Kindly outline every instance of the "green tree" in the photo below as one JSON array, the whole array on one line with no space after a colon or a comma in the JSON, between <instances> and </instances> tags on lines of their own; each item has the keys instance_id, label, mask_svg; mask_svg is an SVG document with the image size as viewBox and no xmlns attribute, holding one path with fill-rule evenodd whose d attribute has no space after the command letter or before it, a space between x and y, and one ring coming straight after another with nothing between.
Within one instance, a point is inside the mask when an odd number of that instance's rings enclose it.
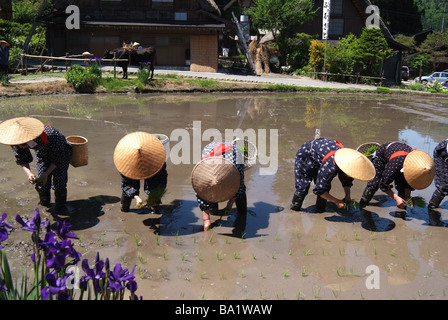
<instances>
[{"instance_id":1,"label":"green tree","mask_svg":"<svg viewBox=\"0 0 448 320\"><path fill-rule=\"evenodd\" d=\"M297 70L302 68L306 66L309 62L309 48L312 40L312 36L304 33L299 33L292 37L291 37L287 43L287 49L288 54L286 62L293 70Z\"/></svg>"},{"instance_id":2,"label":"green tree","mask_svg":"<svg viewBox=\"0 0 448 320\"><path fill-rule=\"evenodd\" d=\"M253 26L258 29L266 30L272 32L275 42L277 43L280 54L280 60L282 65L285 65L288 54L288 48L289 38L296 33L297 28L304 23L312 19L317 10L313 10L314 1L310 0L254 0L255 3L245 12L250 16Z\"/></svg>"},{"instance_id":3,"label":"green tree","mask_svg":"<svg viewBox=\"0 0 448 320\"><path fill-rule=\"evenodd\" d=\"M415 1L419 8L422 13L422 23L424 30L431 29L441 31L443 18L444 4L444 0L434 0L430 1L426 0L415 0ZM447 16L445 16L445 32L447 29ZM448 11L448 2L446 8Z\"/></svg>"},{"instance_id":4,"label":"green tree","mask_svg":"<svg viewBox=\"0 0 448 320\"><path fill-rule=\"evenodd\" d=\"M364 75L375 76L379 76L381 65L382 62L392 57L392 51L389 47L387 42L380 28L364 28L360 37L352 45L353 51L353 55L355 62L360 68Z\"/></svg>"},{"instance_id":5,"label":"green tree","mask_svg":"<svg viewBox=\"0 0 448 320\"><path fill-rule=\"evenodd\" d=\"M428 53L431 57L434 69L438 69L437 68L439 64L438 58L448 56L448 33L434 32L429 34L425 40L420 46L419 49L424 52Z\"/></svg>"},{"instance_id":6,"label":"green tree","mask_svg":"<svg viewBox=\"0 0 448 320\"><path fill-rule=\"evenodd\" d=\"M342 74L352 74L355 61L354 58L354 51L353 47L356 43L357 39L355 35L350 34L345 37L341 38L338 44L334 50L329 50L328 53L329 73ZM346 78L342 76L330 76L330 80L342 80Z\"/></svg>"},{"instance_id":7,"label":"green tree","mask_svg":"<svg viewBox=\"0 0 448 320\"><path fill-rule=\"evenodd\" d=\"M420 54L414 55L408 59L407 60L407 65L408 65L413 76L419 76L420 74L420 69L423 75L431 71L432 68L431 57L428 53L422 53Z\"/></svg>"}]
</instances>

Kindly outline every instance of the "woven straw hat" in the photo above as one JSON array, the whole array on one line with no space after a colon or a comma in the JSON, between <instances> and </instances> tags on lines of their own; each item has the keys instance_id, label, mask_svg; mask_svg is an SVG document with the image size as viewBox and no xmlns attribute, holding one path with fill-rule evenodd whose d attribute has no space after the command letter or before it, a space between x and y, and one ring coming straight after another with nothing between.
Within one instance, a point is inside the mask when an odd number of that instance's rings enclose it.
<instances>
[{"instance_id":1,"label":"woven straw hat","mask_svg":"<svg viewBox=\"0 0 448 320\"><path fill-rule=\"evenodd\" d=\"M8 145L18 145L26 143L35 139L41 135L44 130L44 124L39 120L34 118L28 117L20 117L11 119L5 121L0 124L0 143Z\"/></svg>"},{"instance_id":2,"label":"woven straw hat","mask_svg":"<svg viewBox=\"0 0 448 320\"><path fill-rule=\"evenodd\" d=\"M114 152L114 162L117 169L123 176L136 180L140 180L150 178L160 171L165 162L165 150L160 140L154 135L144 132L135 132L125 135L118 143Z\"/></svg>"},{"instance_id":3,"label":"woven straw hat","mask_svg":"<svg viewBox=\"0 0 448 320\"><path fill-rule=\"evenodd\" d=\"M7 41L3 40L0 40L0 43L4 43L7 45L5 46L10 46L10 45Z\"/></svg>"},{"instance_id":4,"label":"woven straw hat","mask_svg":"<svg viewBox=\"0 0 448 320\"><path fill-rule=\"evenodd\" d=\"M334 157L335 161L338 166L345 174L354 179L364 181L368 181L374 178L375 174L375 169L371 161L364 155L358 151L350 148L342 148L337 150Z\"/></svg>"},{"instance_id":5,"label":"woven straw hat","mask_svg":"<svg viewBox=\"0 0 448 320\"><path fill-rule=\"evenodd\" d=\"M191 180L193 188L199 197L204 200L209 202L216 203L230 200L238 191L240 184L240 175L238 170L234 164L231 161L220 156L203 158L193 169L191 175Z\"/></svg>"},{"instance_id":6,"label":"woven straw hat","mask_svg":"<svg viewBox=\"0 0 448 320\"><path fill-rule=\"evenodd\" d=\"M414 150L409 153L406 157L403 164L403 170L404 176L407 182L412 188L417 189L424 189L428 187L432 182L435 175L435 167L434 162L430 155L425 152L421 150Z\"/></svg>"}]
</instances>

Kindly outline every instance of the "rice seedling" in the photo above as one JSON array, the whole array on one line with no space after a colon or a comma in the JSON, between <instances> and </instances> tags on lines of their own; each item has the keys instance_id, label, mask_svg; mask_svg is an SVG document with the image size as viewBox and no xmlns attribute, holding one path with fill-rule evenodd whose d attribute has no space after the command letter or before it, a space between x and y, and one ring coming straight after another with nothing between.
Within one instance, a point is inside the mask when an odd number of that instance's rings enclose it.
<instances>
[{"instance_id":1,"label":"rice seedling","mask_svg":"<svg viewBox=\"0 0 448 320\"><path fill-rule=\"evenodd\" d=\"M312 251L311 247L310 249L309 249L305 251L303 251L304 256L308 256L311 255Z\"/></svg>"},{"instance_id":2,"label":"rice seedling","mask_svg":"<svg viewBox=\"0 0 448 320\"><path fill-rule=\"evenodd\" d=\"M397 248L394 248L390 250L389 253L390 256L394 256L395 258L395 255L396 257L395 252Z\"/></svg>"},{"instance_id":3,"label":"rice seedling","mask_svg":"<svg viewBox=\"0 0 448 320\"><path fill-rule=\"evenodd\" d=\"M234 258L234 260L239 259L239 253L238 252L234 252L233 256Z\"/></svg>"},{"instance_id":4,"label":"rice seedling","mask_svg":"<svg viewBox=\"0 0 448 320\"><path fill-rule=\"evenodd\" d=\"M363 154L368 157L368 156L373 155L378 148L378 145L374 144L370 146Z\"/></svg>"},{"instance_id":5,"label":"rice seedling","mask_svg":"<svg viewBox=\"0 0 448 320\"><path fill-rule=\"evenodd\" d=\"M217 261L221 261L222 260L221 257L221 252L216 252L216 255Z\"/></svg>"},{"instance_id":6,"label":"rice seedling","mask_svg":"<svg viewBox=\"0 0 448 320\"><path fill-rule=\"evenodd\" d=\"M100 246L104 246L105 236L104 234L101 234L99 240Z\"/></svg>"},{"instance_id":7,"label":"rice seedling","mask_svg":"<svg viewBox=\"0 0 448 320\"><path fill-rule=\"evenodd\" d=\"M292 251L293 250L289 249L288 254L290 256L292 256Z\"/></svg>"},{"instance_id":8,"label":"rice seedling","mask_svg":"<svg viewBox=\"0 0 448 320\"><path fill-rule=\"evenodd\" d=\"M156 243L156 245L159 246L160 244L159 239L159 235L160 234L156 233L156 239L155 237Z\"/></svg>"},{"instance_id":9,"label":"rice seedling","mask_svg":"<svg viewBox=\"0 0 448 320\"><path fill-rule=\"evenodd\" d=\"M139 251L138 256L138 258L141 264L145 264L147 261Z\"/></svg>"},{"instance_id":10,"label":"rice seedling","mask_svg":"<svg viewBox=\"0 0 448 320\"><path fill-rule=\"evenodd\" d=\"M208 273L204 271L204 272L201 273L200 278L201 280L206 279L207 274Z\"/></svg>"},{"instance_id":11,"label":"rice seedling","mask_svg":"<svg viewBox=\"0 0 448 320\"><path fill-rule=\"evenodd\" d=\"M288 277L288 270L287 270L283 273L283 277L284 279Z\"/></svg>"},{"instance_id":12,"label":"rice seedling","mask_svg":"<svg viewBox=\"0 0 448 320\"><path fill-rule=\"evenodd\" d=\"M219 273L218 275L220 280L224 280L224 274L223 273Z\"/></svg>"},{"instance_id":13,"label":"rice seedling","mask_svg":"<svg viewBox=\"0 0 448 320\"><path fill-rule=\"evenodd\" d=\"M351 200L351 201L344 203L344 210L350 210L351 208L356 209L359 207L359 203L357 201Z\"/></svg>"},{"instance_id":14,"label":"rice seedling","mask_svg":"<svg viewBox=\"0 0 448 320\"><path fill-rule=\"evenodd\" d=\"M134 237L134 239L136 246L141 246L142 243L141 242L139 239L137 234L135 234Z\"/></svg>"},{"instance_id":15,"label":"rice seedling","mask_svg":"<svg viewBox=\"0 0 448 320\"><path fill-rule=\"evenodd\" d=\"M321 288L318 286L313 286L313 294L314 298L317 298L315 299L319 298L320 290Z\"/></svg>"},{"instance_id":16,"label":"rice seedling","mask_svg":"<svg viewBox=\"0 0 448 320\"><path fill-rule=\"evenodd\" d=\"M306 277L307 276L306 269L307 268L303 267L301 272L301 276L304 277Z\"/></svg>"},{"instance_id":17,"label":"rice seedling","mask_svg":"<svg viewBox=\"0 0 448 320\"><path fill-rule=\"evenodd\" d=\"M245 278L245 273L243 268L241 272L241 277L244 278Z\"/></svg>"},{"instance_id":18,"label":"rice seedling","mask_svg":"<svg viewBox=\"0 0 448 320\"><path fill-rule=\"evenodd\" d=\"M186 262L185 261L188 256L188 254L187 253L183 253L181 257L182 262Z\"/></svg>"},{"instance_id":19,"label":"rice seedling","mask_svg":"<svg viewBox=\"0 0 448 320\"><path fill-rule=\"evenodd\" d=\"M406 204L412 208L415 206L417 207L424 208L427 206L426 202L424 198L420 196L415 196L417 197L411 197L406 200Z\"/></svg>"},{"instance_id":20,"label":"rice seedling","mask_svg":"<svg viewBox=\"0 0 448 320\"><path fill-rule=\"evenodd\" d=\"M145 205L150 207L155 205L159 205L161 202L161 200L166 193L167 191L168 190L164 187L158 187L152 190L151 190L149 194Z\"/></svg>"}]
</instances>

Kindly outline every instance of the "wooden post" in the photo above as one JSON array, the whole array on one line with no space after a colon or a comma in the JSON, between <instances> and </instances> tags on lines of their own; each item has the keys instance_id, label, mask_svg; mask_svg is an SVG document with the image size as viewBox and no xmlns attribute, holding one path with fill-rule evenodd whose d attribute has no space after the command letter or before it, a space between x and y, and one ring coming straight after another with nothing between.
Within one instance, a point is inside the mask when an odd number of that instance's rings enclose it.
<instances>
[{"instance_id":1,"label":"wooden post","mask_svg":"<svg viewBox=\"0 0 448 320\"><path fill-rule=\"evenodd\" d=\"M115 62L116 57L116 53L114 51L113 61L114 59L113 63L114 61L114 78L116 78L116 60Z\"/></svg>"}]
</instances>

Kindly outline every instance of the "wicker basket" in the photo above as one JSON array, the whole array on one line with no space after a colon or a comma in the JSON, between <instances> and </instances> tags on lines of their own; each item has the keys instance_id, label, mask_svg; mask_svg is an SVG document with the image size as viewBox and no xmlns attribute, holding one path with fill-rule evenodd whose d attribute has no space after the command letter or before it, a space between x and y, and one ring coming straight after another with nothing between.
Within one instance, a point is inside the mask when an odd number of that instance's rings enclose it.
<instances>
[{"instance_id":1,"label":"wicker basket","mask_svg":"<svg viewBox=\"0 0 448 320\"><path fill-rule=\"evenodd\" d=\"M244 169L246 170L253 166L256 162L257 154L257 150L256 146L247 140L242 140L238 138L233 141L234 142L236 146L242 153L244 157ZM248 156L244 155L244 149L248 150L247 151L247 155Z\"/></svg>"},{"instance_id":2,"label":"wicker basket","mask_svg":"<svg viewBox=\"0 0 448 320\"><path fill-rule=\"evenodd\" d=\"M166 159L167 161L170 155L170 142L168 136L164 134L160 134L157 133L153 134L155 136L161 141L165 149L166 157Z\"/></svg>"},{"instance_id":3,"label":"wicker basket","mask_svg":"<svg viewBox=\"0 0 448 320\"><path fill-rule=\"evenodd\" d=\"M85 137L79 136L69 136L65 139L71 144L72 148L72 155L70 163L73 167L77 167L84 166L88 164L88 141Z\"/></svg>"},{"instance_id":4,"label":"wicker basket","mask_svg":"<svg viewBox=\"0 0 448 320\"><path fill-rule=\"evenodd\" d=\"M366 153L368 149L374 146L379 147L380 145L379 143L375 142L369 142L361 145L357 148L357 152L358 151L363 154L365 154L365 151ZM373 153L365 156L370 160L372 160L373 156Z\"/></svg>"}]
</instances>

